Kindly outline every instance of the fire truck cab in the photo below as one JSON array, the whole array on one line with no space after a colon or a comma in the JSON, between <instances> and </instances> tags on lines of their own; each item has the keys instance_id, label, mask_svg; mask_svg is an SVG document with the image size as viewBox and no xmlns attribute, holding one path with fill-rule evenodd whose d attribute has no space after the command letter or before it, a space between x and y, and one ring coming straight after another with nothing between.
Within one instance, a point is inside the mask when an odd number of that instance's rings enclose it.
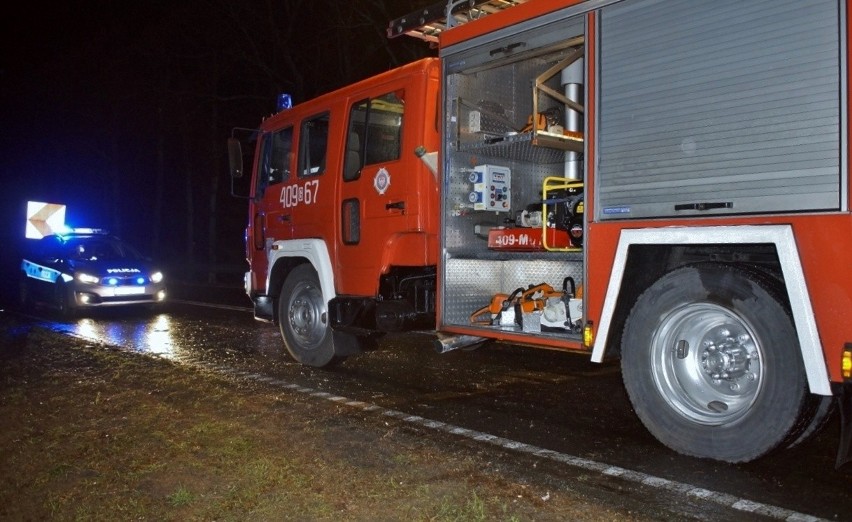
<instances>
[{"instance_id":1,"label":"fire truck cab","mask_svg":"<svg viewBox=\"0 0 852 522\"><path fill-rule=\"evenodd\" d=\"M251 216L246 229L246 256L251 269L245 274L245 287L255 306L255 317L277 323L291 355L306 365L323 366L357 352L378 332L434 325L434 294L437 251L438 185L436 175L415 151L438 149L438 59L425 59L280 111L266 119L256 132L249 203ZM229 142L232 176L242 175L242 143L234 137Z\"/></svg>"}]
</instances>

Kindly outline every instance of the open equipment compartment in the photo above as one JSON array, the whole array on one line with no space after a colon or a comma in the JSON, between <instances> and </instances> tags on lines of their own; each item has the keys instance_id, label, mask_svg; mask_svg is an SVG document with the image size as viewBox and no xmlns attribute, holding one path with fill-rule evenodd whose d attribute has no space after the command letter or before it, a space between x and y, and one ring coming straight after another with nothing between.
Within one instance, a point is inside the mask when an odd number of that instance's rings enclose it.
<instances>
[{"instance_id":1,"label":"open equipment compartment","mask_svg":"<svg viewBox=\"0 0 852 522\"><path fill-rule=\"evenodd\" d=\"M542 284L575 297L583 282L584 266L582 248L583 224L584 76L585 31L583 16L567 19L541 20L511 33L488 35L467 43L460 49L450 49L444 59L447 80L444 86L444 157L442 249L443 256L441 325L480 329L486 337L488 329L574 340L580 339L582 306L580 298L562 299L570 321L562 329L537 317L533 321L519 307L492 321L475 321L473 315L501 297Z\"/></svg>"}]
</instances>

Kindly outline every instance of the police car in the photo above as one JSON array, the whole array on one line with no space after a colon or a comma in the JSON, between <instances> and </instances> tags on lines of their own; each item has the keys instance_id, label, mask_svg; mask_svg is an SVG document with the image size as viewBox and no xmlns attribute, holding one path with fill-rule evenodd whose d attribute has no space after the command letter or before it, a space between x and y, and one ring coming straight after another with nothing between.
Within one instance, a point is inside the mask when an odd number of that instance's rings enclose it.
<instances>
[{"instance_id":1,"label":"police car","mask_svg":"<svg viewBox=\"0 0 852 522\"><path fill-rule=\"evenodd\" d=\"M37 303L51 305L67 316L87 307L138 305L162 302L166 295L163 273L129 244L116 237L99 230L78 230L71 233L50 235L39 240L30 254L22 260L21 300L25 307Z\"/></svg>"}]
</instances>

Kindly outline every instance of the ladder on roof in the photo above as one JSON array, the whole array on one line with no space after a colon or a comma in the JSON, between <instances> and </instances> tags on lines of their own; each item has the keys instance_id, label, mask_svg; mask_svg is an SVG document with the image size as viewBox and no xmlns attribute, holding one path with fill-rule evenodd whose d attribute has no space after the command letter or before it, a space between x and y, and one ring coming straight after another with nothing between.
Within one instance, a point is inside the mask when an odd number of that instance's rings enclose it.
<instances>
[{"instance_id":1,"label":"ladder on roof","mask_svg":"<svg viewBox=\"0 0 852 522\"><path fill-rule=\"evenodd\" d=\"M483 17L526 2L526 0L445 0L391 21L387 30L387 37L392 38L402 35L409 35L431 43L437 43L439 34L445 30Z\"/></svg>"}]
</instances>

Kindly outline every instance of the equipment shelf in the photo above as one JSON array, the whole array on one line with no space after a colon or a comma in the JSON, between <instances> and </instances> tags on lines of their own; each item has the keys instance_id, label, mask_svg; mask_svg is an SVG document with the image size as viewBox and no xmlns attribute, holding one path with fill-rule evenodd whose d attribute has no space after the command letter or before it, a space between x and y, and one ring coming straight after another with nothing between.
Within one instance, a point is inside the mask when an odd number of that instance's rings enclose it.
<instances>
[{"instance_id":1,"label":"equipment shelf","mask_svg":"<svg viewBox=\"0 0 852 522\"><path fill-rule=\"evenodd\" d=\"M475 153L494 157L534 163L551 164L560 163L565 161L564 151L583 152L583 136L577 133L565 135L539 131L539 132L511 133L501 136L490 136L478 141L467 141L459 144L458 148L459 152Z\"/></svg>"}]
</instances>

